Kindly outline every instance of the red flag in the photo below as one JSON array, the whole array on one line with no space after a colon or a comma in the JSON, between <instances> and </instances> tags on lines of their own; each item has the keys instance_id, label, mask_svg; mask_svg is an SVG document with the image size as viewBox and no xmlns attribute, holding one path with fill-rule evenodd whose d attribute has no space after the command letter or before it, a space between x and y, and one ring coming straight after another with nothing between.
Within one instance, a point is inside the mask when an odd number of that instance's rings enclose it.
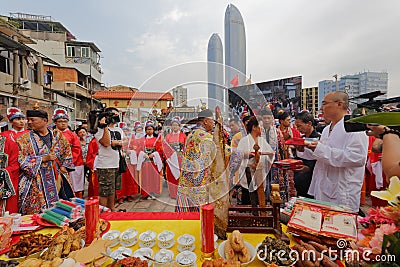
<instances>
[{"instance_id":1,"label":"red flag","mask_svg":"<svg viewBox=\"0 0 400 267\"><path fill-rule=\"evenodd\" d=\"M164 139L162 144L163 148L163 152L166 159L167 159L171 158L172 154L176 152L175 151Z\"/></svg>"},{"instance_id":2,"label":"red flag","mask_svg":"<svg viewBox=\"0 0 400 267\"><path fill-rule=\"evenodd\" d=\"M239 84L238 79L238 75L236 75L230 82L230 83L233 87L237 87Z\"/></svg>"}]
</instances>

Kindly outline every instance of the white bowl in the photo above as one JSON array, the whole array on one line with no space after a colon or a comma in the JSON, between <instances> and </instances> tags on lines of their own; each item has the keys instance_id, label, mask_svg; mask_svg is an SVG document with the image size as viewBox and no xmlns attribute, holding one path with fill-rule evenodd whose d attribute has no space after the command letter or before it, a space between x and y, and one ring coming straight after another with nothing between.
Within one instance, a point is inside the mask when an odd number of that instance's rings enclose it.
<instances>
[{"instance_id":1,"label":"white bowl","mask_svg":"<svg viewBox=\"0 0 400 267\"><path fill-rule=\"evenodd\" d=\"M174 257L174 253L170 250L165 249L161 249L160 251L156 253L154 259L159 262L156 262L154 263L155 265L160 267L164 265L166 263L168 263L172 261Z\"/></svg>"},{"instance_id":2,"label":"white bowl","mask_svg":"<svg viewBox=\"0 0 400 267\"><path fill-rule=\"evenodd\" d=\"M251 257L250 261L249 261L245 263L241 263L241 266L244 266L250 264L255 258L257 253L256 252L255 248L251 244L246 241L244 241L244 244L248 247ZM224 247L227 241L229 240L225 240L220 244L218 248L218 252L221 257L222 258L226 260L224 252Z\"/></svg>"},{"instance_id":3,"label":"white bowl","mask_svg":"<svg viewBox=\"0 0 400 267\"><path fill-rule=\"evenodd\" d=\"M131 228L129 228L121 234L120 239L122 240L119 242L125 246L131 246L137 243L138 239L138 237L137 239L138 231Z\"/></svg>"},{"instance_id":4,"label":"white bowl","mask_svg":"<svg viewBox=\"0 0 400 267\"><path fill-rule=\"evenodd\" d=\"M148 266L151 266L152 262L144 257L144 256L151 257L153 256L153 250L150 248L146 247L144 248L140 248L133 253L133 257L137 257L141 259L142 260L146 260L148 262Z\"/></svg>"},{"instance_id":5,"label":"white bowl","mask_svg":"<svg viewBox=\"0 0 400 267\"><path fill-rule=\"evenodd\" d=\"M104 234L102 237L103 240L111 240L112 242L110 246L111 247L112 247L116 246L119 242L120 231L116 230L111 230Z\"/></svg>"},{"instance_id":6,"label":"white bowl","mask_svg":"<svg viewBox=\"0 0 400 267\"><path fill-rule=\"evenodd\" d=\"M188 250L192 250L195 241L195 237L189 234L185 234L178 237L178 244L182 251Z\"/></svg>"},{"instance_id":7,"label":"white bowl","mask_svg":"<svg viewBox=\"0 0 400 267\"><path fill-rule=\"evenodd\" d=\"M172 247L174 243L174 239L173 239L175 235L174 233L170 231L165 230L159 234L158 235L158 243L160 248L168 248Z\"/></svg>"},{"instance_id":8,"label":"white bowl","mask_svg":"<svg viewBox=\"0 0 400 267\"><path fill-rule=\"evenodd\" d=\"M147 231L146 231L140 234L139 238L141 242L151 242L155 240L157 234L153 231L149 230Z\"/></svg>"},{"instance_id":9,"label":"white bowl","mask_svg":"<svg viewBox=\"0 0 400 267\"><path fill-rule=\"evenodd\" d=\"M155 240L148 242L144 242L140 241L139 243L139 247L142 248L151 248L155 246L156 244L156 240Z\"/></svg>"},{"instance_id":10,"label":"white bowl","mask_svg":"<svg viewBox=\"0 0 400 267\"><path fill-rule=\"evenodd\" d=\"M181 266L191 267L196 265L196 263L197 257L195 253L190 251L183 251L177 255L176 260Z\"/></svg>"},{"instance_id":11,"label":"white bowl","mask_svg":"<svg viewBox=\"0 0 400 267\"><path fill-rule=\"evenodd\" d=\"M121 254L125 254L131 256L132 254L132 250L128 248L123 247L119 247L117 250L113 251L110 255L112 258L120 260L125 258L127 257Z\"/></svg>"},{"instance_id":12,"label":"white bowl","mask_svg":"<svg viewBox=\"0 0 400 267\"><path fill-rule=\"evenodd\" d=\"M188 246L183 247L180 245L178 245L178 250L179 252L188 251L194 251L195 247L195 244L194 244L190 247L186 247Z\"/></svg>"},{"instance_id":13,"label":"white bowl","mask_svg":"<svg viewBox=\"0 0 400 267\"><path fill-rule=\"evenodd\" d=\"M159 235L158 233L158 239L159 241L168 242L172 240L173 240L173 239L175 235L173 232L166 230L162 231Z\"/></svg>"}]
</instances>

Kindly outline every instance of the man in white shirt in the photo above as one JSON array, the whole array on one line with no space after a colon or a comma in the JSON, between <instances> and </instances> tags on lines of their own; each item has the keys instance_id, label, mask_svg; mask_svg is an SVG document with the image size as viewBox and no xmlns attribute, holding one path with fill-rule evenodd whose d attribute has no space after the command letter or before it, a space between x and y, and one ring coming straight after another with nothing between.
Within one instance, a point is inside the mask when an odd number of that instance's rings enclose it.
<instances>
[{"instance_id":1,"label":"man in white shirt","mask_svg":"<svg viewBox=\"0 0 400 267\"><path fill-rule=\"evenodd\" d=\"M317 160L314 170L310 187L308 193L313 196L318 200L326 201L332 203L348 206L354 212L359 212L361 188L364 178L364 173L368 147L368 137L362 132L346 133L344 127L344 116L346 115L349 104L348 95L343 92L331 92L325 96L322 102L322 111L325 118L331 121L330 125L323 130L320 140L309 144L303 152L297 151L299 157L311 160Z\"/></svg>"},{"instance_id":2,"label":"man in white shirt","mask_svg":"<svg viewBox=\"0 0 400 267\"><path fill-rule=\"evenodd\" d=\"M120 159L118 150L122 148L122 142L124 134L121 128L115 127L119 120L119 111L115 108L107 108L104 112L110 114L102 114L99 121L98 130L95 136L99 146L98 155L96 165L99 183L99 195L100 205L106 206L112 210L110 211L115 211L115 190L119 190L121 187L121 173L119 173L119 161Z\"/></svg>"}]
</instances>

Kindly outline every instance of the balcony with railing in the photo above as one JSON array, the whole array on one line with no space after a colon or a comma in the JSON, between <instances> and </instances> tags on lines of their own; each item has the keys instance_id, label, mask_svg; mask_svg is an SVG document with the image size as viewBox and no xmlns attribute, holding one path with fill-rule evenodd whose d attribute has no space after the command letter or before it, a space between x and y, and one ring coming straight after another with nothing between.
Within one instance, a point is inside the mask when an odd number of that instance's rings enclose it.
<instances>
[{"instance_id":1,"label":"balcony with railing","mask_svg":"<svg viewBox=\"0 0 400 267\"><path fill-rule=\"evenodd\" d=\"M90 97L89 89L77 83L73 82L65 82L64 85L64 91L71 95L85 97L87 98Z\"/></svg>"}]
</instances>

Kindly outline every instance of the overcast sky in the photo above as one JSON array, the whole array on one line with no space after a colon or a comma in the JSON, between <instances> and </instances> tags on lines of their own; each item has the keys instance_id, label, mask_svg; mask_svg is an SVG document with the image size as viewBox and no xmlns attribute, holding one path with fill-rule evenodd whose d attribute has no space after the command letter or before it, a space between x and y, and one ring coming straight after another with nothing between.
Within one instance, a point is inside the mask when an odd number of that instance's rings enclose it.
<instances>
[{"instance_id":1,"label":"overcast sky","mask_svg":"<svg viewBox=\"0 0 400 267\"><path fill-rule=\"evenodd\" d=\"M225 10L228 4L232 3L238 7L244 20L247 42L247 75L251 74L252 81L259 82L296 75L303 75L303 87L317 86L319 80L332 79L333 74L344 75L367 71L387 71L389 75L389 96L400 96L400 29L400 0L237 0L232 1L216 0L209 1L179 0L113 0L70 0L66 1L44 0L1 0L0 11L2 15L7 15L11 12L18 12L52 16L54 20L59 21L76 36L78 40L94 42L102 51L103 82L108 86L120 84L138 87L155 74L174 65L207 59L207 46L210 36L214 33L219 33L223 43ZM189 91L189 95L193 97L207 94L206 90L193 92ZM154 88L147 89L162 91L167 88Z\"/></svg>"}]
</instances>

